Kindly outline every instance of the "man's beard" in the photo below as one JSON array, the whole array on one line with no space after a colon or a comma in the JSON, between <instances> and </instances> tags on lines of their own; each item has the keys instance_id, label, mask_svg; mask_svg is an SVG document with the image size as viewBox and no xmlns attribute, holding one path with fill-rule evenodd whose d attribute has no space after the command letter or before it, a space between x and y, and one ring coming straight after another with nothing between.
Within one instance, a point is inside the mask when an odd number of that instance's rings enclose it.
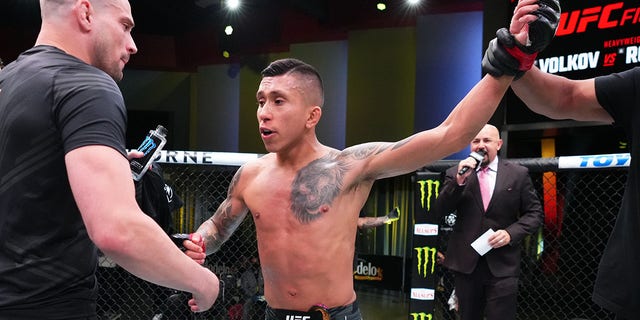
<instances>
[{"instance_id":1,"label":"man's beard","mask_svg":"<svg viewBox=\"0 0 640 320\"><path fill-rule=\"evenodd\" d=\"M118 60L114 63L110 63L108 57L104 53L109 51L104 49L107 46L101 46L102 42L97 42L94 49L95 51L94 60L94 66L98 68L106 73L110 76L117 82L121 81L123 78L123 73L119 66L120 60Z\"/></svg>"}]
</instances>

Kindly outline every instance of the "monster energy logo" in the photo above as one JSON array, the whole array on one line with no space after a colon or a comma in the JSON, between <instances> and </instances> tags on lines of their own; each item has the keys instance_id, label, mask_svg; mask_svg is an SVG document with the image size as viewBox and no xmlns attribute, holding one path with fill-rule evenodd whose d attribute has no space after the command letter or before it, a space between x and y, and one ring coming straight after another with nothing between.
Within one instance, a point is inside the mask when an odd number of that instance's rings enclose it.
<instances>
[{"instance_id":1,"label":"monster energy logo","mask_svg":"<svg viewBox=\"0 0 640 320\"><path fill-rule=\"evenodd\" d=\"M156 146L156 142L151 138L152 137L146 136L144 140L141 144L137 151L139 151L143 152L145 156L151 151L155 149L157 145Z\"/></svg>"},{"instance_id":2,"label":"monster energy logo","mask_svg":"<svg viewBox=\"0 0 640 320\"><path fill-rule=\"evenodd\" d=\"M422 207L427 209L427 211L430 211L430 207L432 196L438 197L440 182L439 180L433 180L423 180L417 181L420 186L421 198L421 203ZM425 204L425 198L426 200L426 207Z\"/></svg>"},{"instance_id":3,"label":"monster energy logo","mask_svg":"<svg viewBox=\"0 0 640 320\"><path fill-rule=\"evenodd\" d=\"M433 318L432 314L430 312L429 314L422 312L418 312L420 313L410 313L410 315L412 318L412 320L432 320Z\"/></svg>"},{"instance_id":4,"label":"monster energy logo","mask_svg":"<svg viewBox=\"0 0 640 320\"><path fill-rule=\"evenodd\" d=\"M418 247L413 249L417 251L416 257L417 263L417 273L425 278L430 274L433 274L435 270L436 256L436 252L437 252L436 248L425 246L427 247Z\"/></svg>"}]
</instances>

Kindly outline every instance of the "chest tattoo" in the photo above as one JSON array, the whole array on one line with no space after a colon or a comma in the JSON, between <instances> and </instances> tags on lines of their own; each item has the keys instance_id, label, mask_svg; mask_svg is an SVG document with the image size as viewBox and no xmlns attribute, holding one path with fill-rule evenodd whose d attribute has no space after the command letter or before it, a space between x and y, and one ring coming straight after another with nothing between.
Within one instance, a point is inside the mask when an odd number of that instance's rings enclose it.
<instances>
[{"instance_id":1,"label":"chest tattoo","mask_svg":"<svg viewBox=\"0 0 640 320\"><path fill-rule=\"evenodd\" d=\"M308 223L320 217L322 213L328 211L333 201L341 191L345 172L348 170L348 165L343 161L337 160L335 156L329 155L322 158L316 159L300 170L297 174L292 184L291 199L291 207L292 211L298 220L302 223Z\"/></svg>"}]
</instances>

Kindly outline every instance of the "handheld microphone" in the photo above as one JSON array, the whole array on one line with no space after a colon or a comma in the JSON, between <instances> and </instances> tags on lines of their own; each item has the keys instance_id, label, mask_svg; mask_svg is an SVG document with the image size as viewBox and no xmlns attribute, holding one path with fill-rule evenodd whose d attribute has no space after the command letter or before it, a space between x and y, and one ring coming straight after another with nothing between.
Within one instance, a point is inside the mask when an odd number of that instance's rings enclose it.
<instances>
[{"instance_id":1,"label":"handheld microphone","mask_svg":"<svg viewBox=\"0 0 640 320\"><path fill-rule=\"evenodd\" d=\"M468 156L476 160L477 164L480 164L484 158L485 154L486 156L486 151L482 149L479 150L474 152L471 152ZM470 168L469 166L464 166L459 170L458 174L461 175L465 174Z\"/></svg>"}]
</instances>

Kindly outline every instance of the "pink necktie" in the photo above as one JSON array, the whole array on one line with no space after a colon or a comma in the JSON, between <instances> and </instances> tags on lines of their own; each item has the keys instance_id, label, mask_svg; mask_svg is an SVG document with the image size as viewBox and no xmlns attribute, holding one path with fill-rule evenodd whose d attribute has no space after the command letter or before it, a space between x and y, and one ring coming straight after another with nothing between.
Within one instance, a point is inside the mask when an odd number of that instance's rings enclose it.
<instances>
[{"instance_id":1,"label":"pink necktie","mask_svg":"<svg viewBox=\"0 0 640 320\"><path fill-rule=\"evenodd\" d=\"M486 210L491 197L491 190L489 174L488 172L489 168L490 167L486 166L481 168L478 172L478 178L480 186L480 189L484 207L485 212Z\"/></svg>"}]
</instances>

